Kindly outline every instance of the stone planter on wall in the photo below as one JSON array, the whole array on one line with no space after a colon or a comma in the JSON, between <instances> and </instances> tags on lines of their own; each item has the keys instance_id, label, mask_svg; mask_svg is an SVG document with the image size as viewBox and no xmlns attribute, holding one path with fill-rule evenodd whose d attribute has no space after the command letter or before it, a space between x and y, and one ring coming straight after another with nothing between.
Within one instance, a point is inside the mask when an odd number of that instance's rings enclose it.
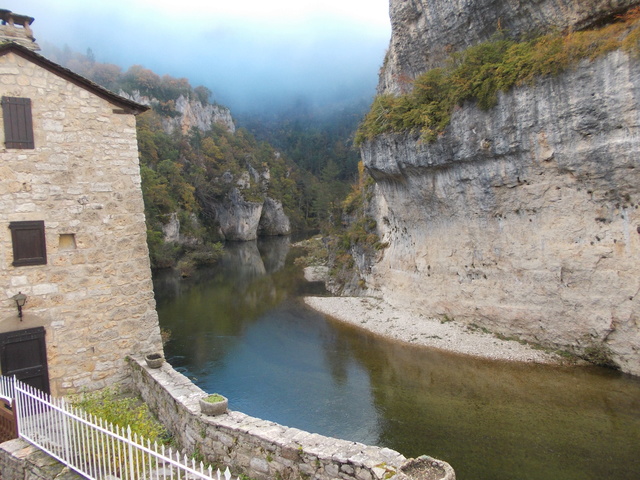
<instances>
[{"instance_id":1,"label":"stone planter on wall","mask_svg":"<svg viewBox=\"0 0 640 480\"><path fill-rule=\"evenodd\" d=\"M400 471L396 477L399 480L418 480L422 479L435 480L456 480L455 472L451 466L447 463L433 458L426 455L413 459L409 459L406 463L401 466Z\"/></svg>"},{"instance_id":2,"label":"stone planter on wall","mask_svg":"<svg viewBox=\"0 0 640 480\"><path fill-rule=\"evenodd\" d=\"M202 413L208 415L214 416L219 415L226 413L228 406L228 399L222 395L216 394L212 394L205 397L199 399L200 408Z\"/></svg>"},{"instance_id":3,"label":"stone planter on wall","mask_svg":"<svg viewBox=\"0 0 640 480\"><path fill-rule=\"evenodd\" d=\"M149 368L160 368L164 362L164 358L161 354L157 353L153 353L145 356L145 360Z\"/></svg>"}]
</instances>

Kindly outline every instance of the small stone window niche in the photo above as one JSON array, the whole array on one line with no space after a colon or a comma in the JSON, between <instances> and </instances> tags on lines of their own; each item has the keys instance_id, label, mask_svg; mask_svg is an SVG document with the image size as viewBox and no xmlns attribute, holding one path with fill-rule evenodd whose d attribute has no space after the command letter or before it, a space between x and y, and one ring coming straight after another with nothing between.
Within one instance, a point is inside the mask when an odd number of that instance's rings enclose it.
<instances>
[{"instance_id":1,"label":"small stone window niche","mask_svg":"<svg viewBox=\"0 0 640 480\"><path fill-rule=\"evenodd\" d=\"M19 221L10 223L9 227L12 235L13 257L13 266L42 265L47 264L45 229L44 221Z\"/></svg>"},{"instance_id":2,"label":"small stone window niche","mask_svg":"<svg viewBox=\"0 0 640 480\"><path fill-rule=\"evenodd\" d=\"M3 96L1 102L2 104L5 140L5 147L8 149L34 149L34 141L31 106L31 99L27 98L11 97Z\"/></svg>"},{"instance_id":3,"label":"small stone window niche","mask_svg":"<svg viewBox=\"0 0 640 480\"><path fill-rule=\"evenodd\" d=\"M65 234L59 234L59 250L63 251L64 250L74 250L77 248L76 243L75 234L71 233Z\"/></svg>"}]
</instances>

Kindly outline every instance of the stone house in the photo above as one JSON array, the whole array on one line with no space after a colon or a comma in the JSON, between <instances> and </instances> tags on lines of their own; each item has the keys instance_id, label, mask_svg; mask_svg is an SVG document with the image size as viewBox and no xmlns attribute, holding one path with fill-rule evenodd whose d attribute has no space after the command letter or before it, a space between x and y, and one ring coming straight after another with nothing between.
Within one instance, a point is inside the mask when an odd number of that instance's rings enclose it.
<instances>
[{"instance_id":1,"label":"stone house","mask_svg":"<svg viewBox=\"0 0 640 480\"><path fill-rule=\"evenodd\" d=\"M127 382L125 360L126 355L161 351L162 345L152 286L138 156L135 115L144 111L146 107L121 97L50 61L22 44L8 42L0 45L0 90L2 113L0 131L0 366L3 375L16 375L25 381L57 395L102 388L110 384ZM26 296L26 304L18 308L22 295Z\"/></svg>"}]
</instances>

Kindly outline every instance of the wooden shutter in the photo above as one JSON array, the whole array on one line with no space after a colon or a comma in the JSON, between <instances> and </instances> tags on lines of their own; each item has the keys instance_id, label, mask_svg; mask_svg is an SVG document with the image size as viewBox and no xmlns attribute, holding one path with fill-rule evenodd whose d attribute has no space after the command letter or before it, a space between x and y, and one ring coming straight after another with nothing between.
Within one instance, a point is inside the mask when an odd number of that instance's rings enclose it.
<instances>
[{"instance_id":1,"label":"wooden shutter","mask_svg":"<svg viewBox=\"0 0 640 480\"><path fill-rule=\"evenodd\" d=\"M44 221L23 221L21 222L11 222L9 226L12 233L13 255L14 259L13 266L38 265L47 264Z\"/></svg>"},{"instance_id":2,"label":"wooden shutter","mask_svg":"<svg viewBox=\"0 0 640 480\"><path fill-rule=\"evenodd\" d=\"M31 108L31 98L6 97L2 96L2 103L5 138L5 146L9 149L34 149L34 142Z\"/></svg>"}]
</instances>

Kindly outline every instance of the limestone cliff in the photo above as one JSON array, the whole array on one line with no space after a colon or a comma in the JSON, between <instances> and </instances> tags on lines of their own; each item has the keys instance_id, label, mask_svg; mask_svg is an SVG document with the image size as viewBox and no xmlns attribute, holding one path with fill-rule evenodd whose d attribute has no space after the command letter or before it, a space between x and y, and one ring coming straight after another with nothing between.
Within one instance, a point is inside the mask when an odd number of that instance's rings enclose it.
<instances>
[{"instance_id":1,"label":"limestone cliff","mask_svg":"<svg viewBox=\"0 0 640 480\"><path fill-rule=\"evenodd\" d=\"M397 93L409 87L414 78L428 69L438 66L452 53L488 39L498 31L517 38L553 30L582 29L607 20L631 6L639 3L637 0L424 0L390 0L390 9L392 37L380 78L379 91Z\"/></svg>"},{"instance_id":2,"label":"limestone cliff","mask_svg":"<svg viewBox=\"0 0 640 480\"><path fill-rule=\"evenodd\" d=\"M259 196L254 200L246 200L245 195L251 187L248 181L248 172L244 172L237 183L220 199L213 199L205 204L208 214L215 218L219 227L219 237L224 240L235 241L250 241L261 237L290 235L291 231L290 220L284 211L282 203L267 196ZM162 229L165 242L196 246L199 242L198 239L181 233L181 225L176 212L167 216L167 220ZM233 177L230 172L226 176L226 182L233 182ZM198 221L193 214L189 222L198 225Z\"/></svg>"},{"instance_id":3,"label":"limestone cliff","mask_svg":"<svg viewBox=\"0 0 640 480\"><path fill-rule=\"evenodd\" d=\"M195 246L201 243L201 239L195 236L182 233L183 228L176 212L166 215L166 222L162 226L162 232L164 237L164 241L168 243L174 243L182 245ZM197 229L201 225L195 213L188 216L187 222Z\"/></svg>"},{"instance_id":4,"label":"limestone cliff","mask_svg":"<svg viewBox=\"0 0 640 480\"><path fill-rule=\"evenodd\" d=\"M214 206L216 217L220 226L221 233L226 240L239 241L255 240L258 235L258 227L262 213L263 201L249 201L244 198L239 188L233 188L225 198L224 202L216 202Z\"/></svg>"},{"instance_id":5,"label":"limestone cliff","mask_svg":"<svg viewBox=\"0 0 640 480\"><path fill-rule=\"evenodd\" d=\"M640 61L618 50L594 62L584 61L569 72L500 94L497 106L486 112L469 102L457 110L445 132L433 143L422 142L416 134L382 135L362 145L363 162L376 181L371 207L382 241L389 244L381 259L364 274L368 286L391 302L412 306L426 315L447 317L485 327L495 332L608 359L625 371L640 375L640 108ZM633 1L605 1L391 0L393 36L387 62L381 74L380 89L395 92L401 88L401 75L415 76L441 61L445 53L488 38L499 25L517 35L554 28L578 28L606 20Z\"/></svg>"},{"instance_id":6,"label":"limestone cliff","mask_svg":"<svg viewBox=\"0 0 640 480\"><path fill-rule=\"evenodd\" d=\"M225 107L210 104L204 105L199 101L195 100L190 100L182 95L175 101L175 109L181 114L173 118L163 118L163 125L168 132L178 129L184 134L188 133L194 127L202 131L210 129L212 124L219 124L223 126L231 133L235 132L235 126L229 109Z\"/></svg>"},{"instance_id":7,"label":"limestone cliff","mask_svg":"<svg viewBox=\"0 0 640 480\"><path fill-rule=\"evenodd\" d=\"M202 131L209 130L213 124L218 124L223 126L231 133L235 132L235 125L229 109L225 107L215 104L203 104L199 100L186 98L184 95L180 95L175 101L175 110L176 114L173 116L163 116L162 120L163 128L167 133L171 133L177 129L184 134L188 133L193 128L197 128ZM119 91L120 95L142 104L152 106L159 103L157 99L142 95L137 91L130 93Z\"/></svg>"},{"instance_id":8,"label":"limestone cliff","mask_svg":"<svg viewBox=\"0 0 640 480\"><path fill-rule=\"evenodd\" d=\"M260 173L247 162L246 169L239 175L234 175L230 172L225 172L221 181L229 186L227 193L220 199L213 200L209 205L219 225L221 237L227 240L236 241L245 241L254 240L259 236L276 236L289 235L291 231L290 221L284 212L282 203L267 196L270 177L270 172L267 167Z\"/></svg>"},{"instance_id":9,"label":"limestone cliff","mask_svg":"<svg viewBox=\"0 0 640 480\"><path fill-rule=\"evenodd\" d=\"M290 220L285 213L282 203L272 198L266 197L263 204L262 213L258 227L258 234L264 236L270 236L289 235L291 232Z\"/></svg>"},{"instance_id":10,"label":"limestone cliff","mask_svg":"<svg viewBox=\"0 0 640 480\"><path fill-rule=\"evenodd\" d=\"M270 179L270 172L268 168L258 173L248 160L243 170L234 174L228 170L219 181L224 191L227 184L225 195L206 202L207 215L215 218L219 226L220 238L233 241L243 241L254 240L259 236L272 236L289 235L291 231L290 221L284 211L282 203L266 195ZM223 125L229 133L235 133L235 125L229 109L218 105L204 104L197 100L187 98L181 95L175 102L176 116L161 116L164 132L171 133L178 129L186 135L193 127L205 132L215 124ZM168 216L163 227L164 240L168 242L193 245L197 243L197 239L181 234L181 227L176 212ZM144 96L137 92L130 94L120 92L123 96L142 104L153 106L158 100ZM197 223L197 219L190 220Z\"/></svg>"}]
</instances>

